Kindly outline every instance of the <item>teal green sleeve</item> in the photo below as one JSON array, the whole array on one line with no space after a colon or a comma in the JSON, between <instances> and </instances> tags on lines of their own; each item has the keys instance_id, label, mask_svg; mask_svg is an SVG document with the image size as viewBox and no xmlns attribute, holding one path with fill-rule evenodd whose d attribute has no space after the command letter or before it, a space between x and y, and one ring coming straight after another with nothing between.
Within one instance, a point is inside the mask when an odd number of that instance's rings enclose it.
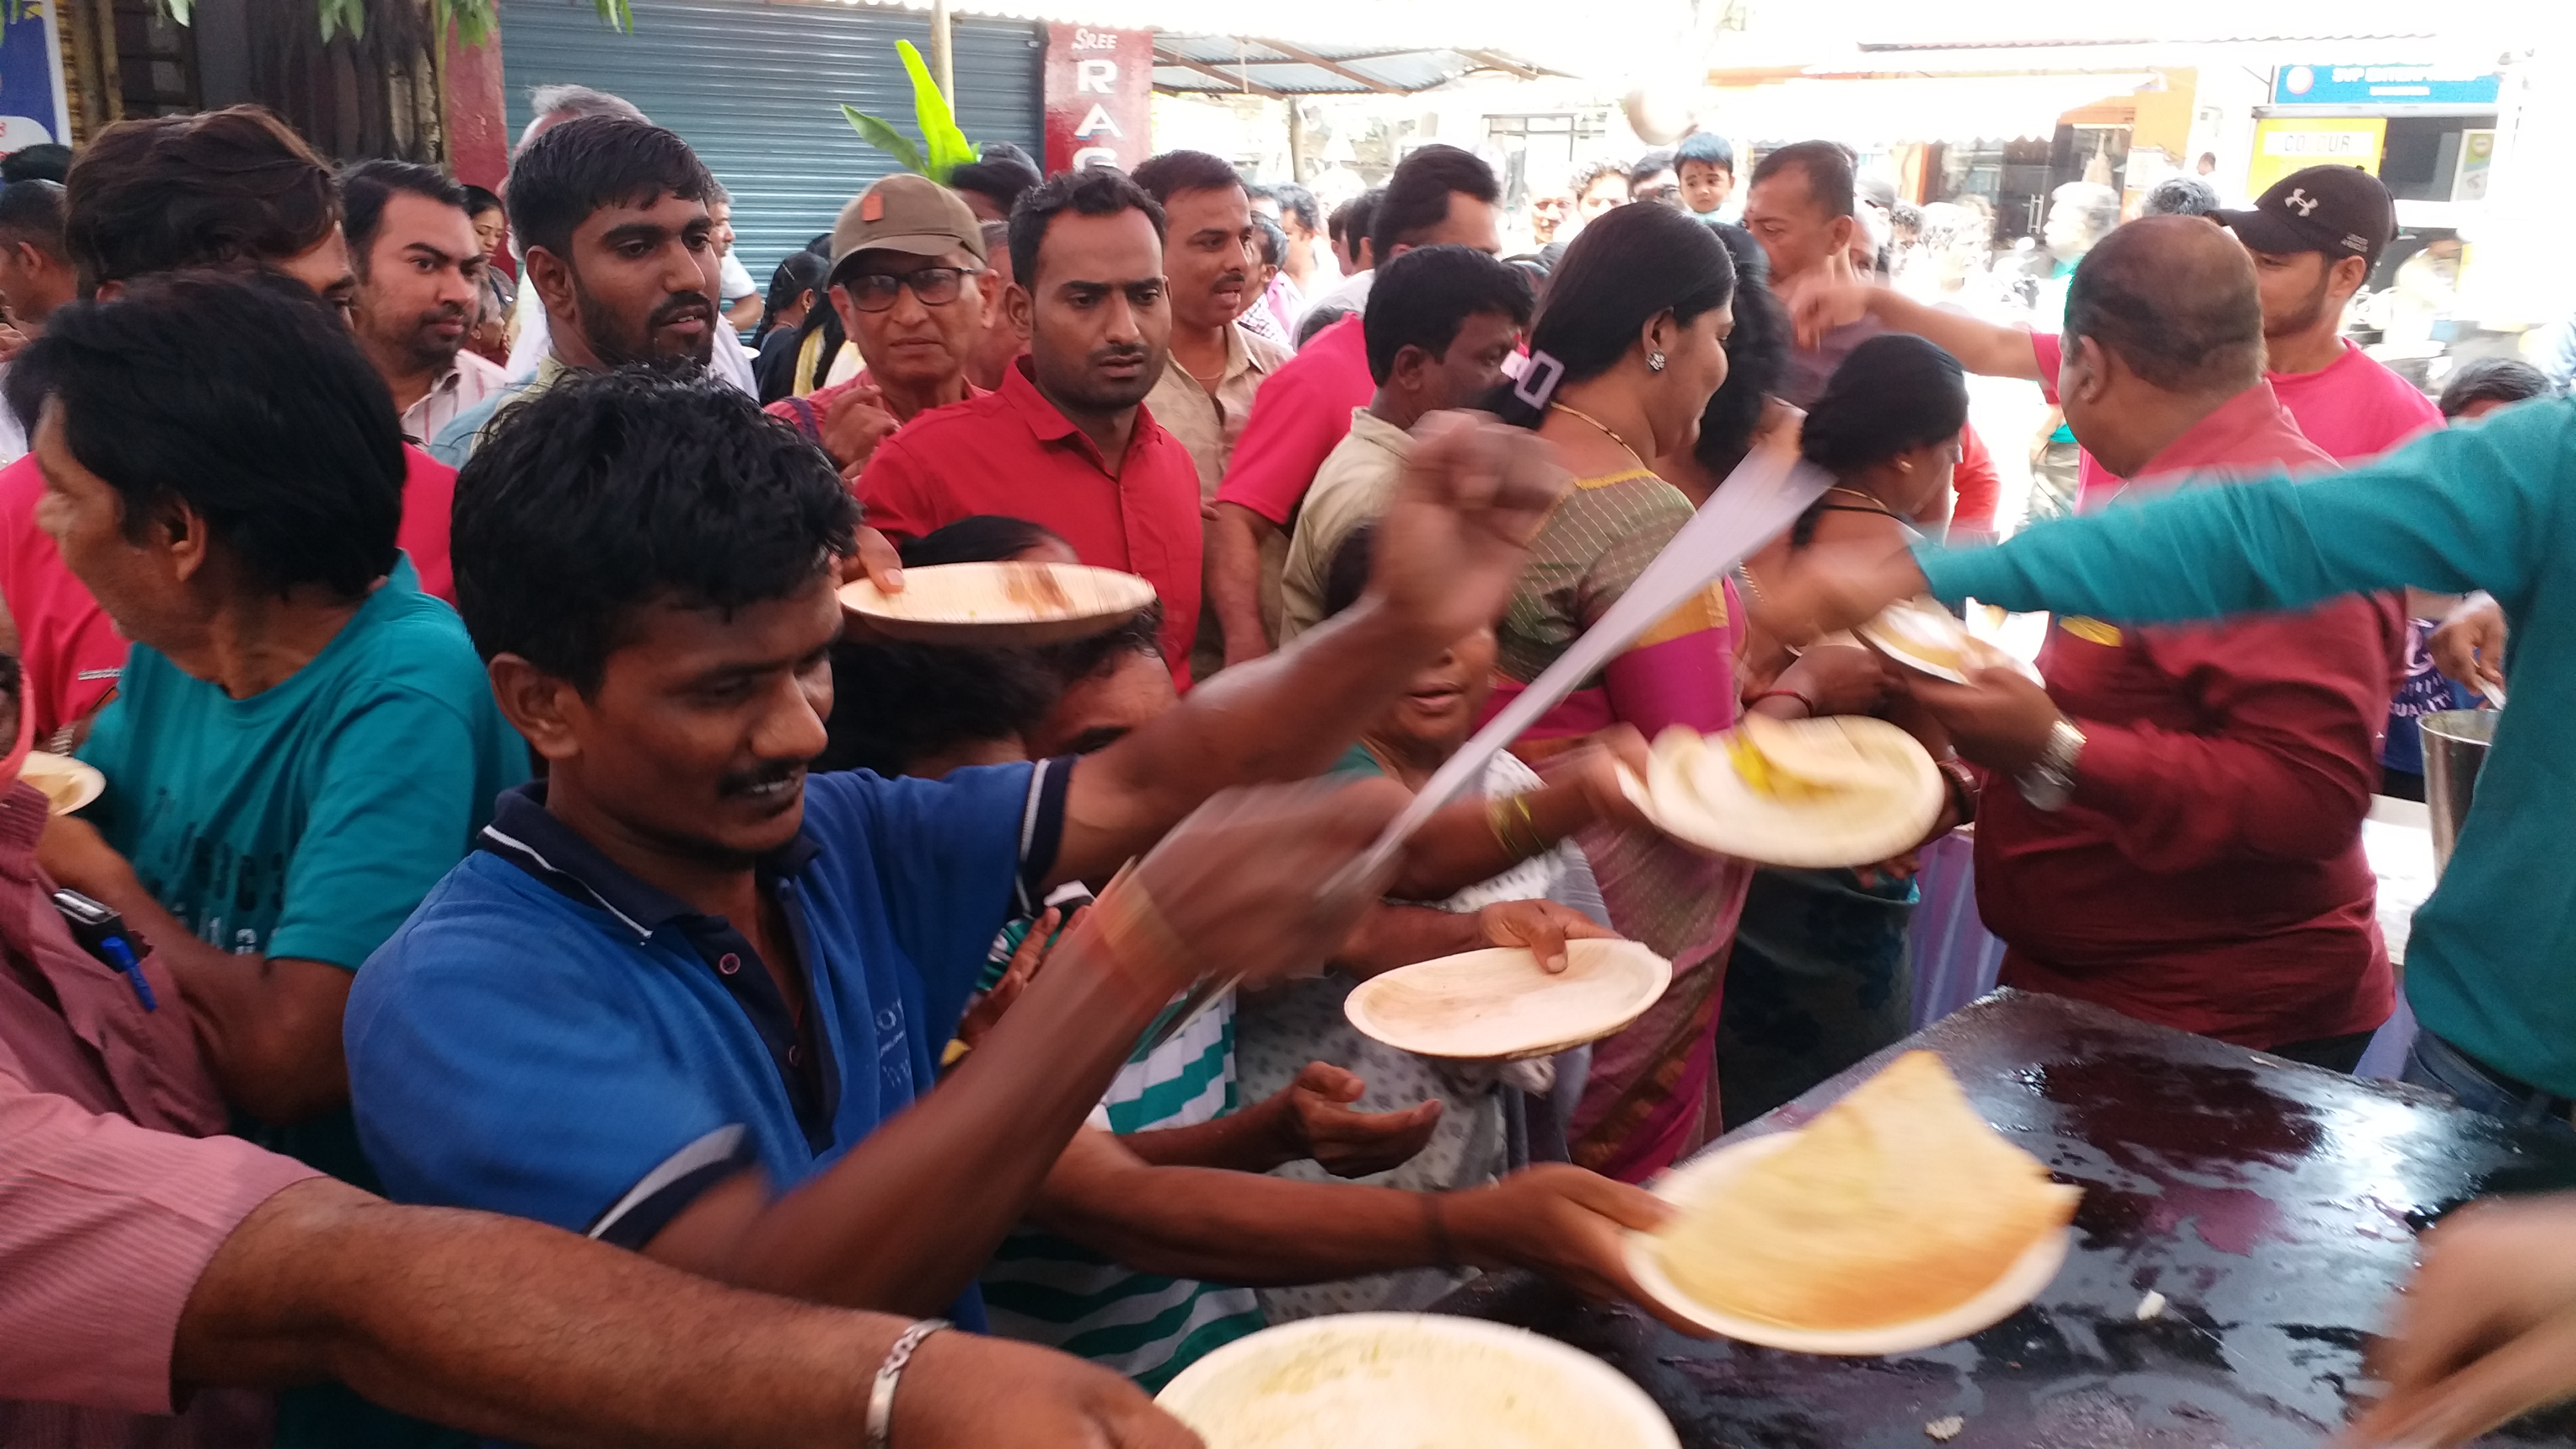
<instances>
[{"instance_id":1,"label":"teal green sleeve","mask_svg":"<svg viewBox=\"0 0 2576 1449\"><path fill-rule=\"evenodd\" d=\"M491 808L477 754L478 734L464 710L420 691L396 687L338 721L304 825L285 864L283 909L266 945L267 956L317 961L355 971L466 852L479 820Z\"/></svg>"},{"instance_id":2,"label":"teal green sleeve","mask_svg":"<svg viewBox=\"0 0 2576 1449\"><path fill-rule=\"evenodd\" d=\"M1916 555L1934 594L1950 602L1969 597L2008 609L2084 614L2121 622L2164 622L2306 606L2338 595L2411 585L2438 592L2491 591L2514 617L2524 610L2576 475L2576 400L2512 407L2479 424L2435 432L2373 462L2301 483L2279 474L2248 483L2200 486L2080 518L2041 525L1997 547L1959 551L1919 548Z\"/></svg>"}]
</instances>

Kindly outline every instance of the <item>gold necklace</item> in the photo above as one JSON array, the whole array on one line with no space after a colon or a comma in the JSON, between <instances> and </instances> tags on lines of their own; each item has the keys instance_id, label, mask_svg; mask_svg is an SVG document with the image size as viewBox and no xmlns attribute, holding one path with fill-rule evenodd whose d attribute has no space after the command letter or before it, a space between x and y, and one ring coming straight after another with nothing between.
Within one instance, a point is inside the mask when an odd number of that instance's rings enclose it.
<instances>
[{"instance_id":1,"label":"gold necklace","mask_svg":"<svg viewBox=\"0 0 2576 1449\"><path fill-rule=\"evenodd\" d=\"M1551 410L1566 413L1589 425L1609 439L1627 453L1640 471L1652 471L1649 466L1638 452L1619 434L1592 416L1567 404L1552 401L1549 405Z\"/></svg>"},{"instance_id":2,"label":"gold necklace","mask_svg":"<svg viewBox=\"0 0 2576 1449\"><path fill-rule=\"evenodd\" d=\"M1827 488L1829 494L1837 493L1861 500L1865 507L1859 511L1873 512L1893 518L1901 517L1896 512L1874 496L1864 491L1838 485Z\"/></svg>"}]
</instances>

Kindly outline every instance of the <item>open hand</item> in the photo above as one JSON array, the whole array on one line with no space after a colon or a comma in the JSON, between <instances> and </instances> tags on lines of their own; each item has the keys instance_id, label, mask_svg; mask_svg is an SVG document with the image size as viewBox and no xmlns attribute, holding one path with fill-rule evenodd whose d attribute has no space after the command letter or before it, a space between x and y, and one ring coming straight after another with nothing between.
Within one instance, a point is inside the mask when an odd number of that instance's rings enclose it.
<instances>
[{"instance_id":1,"label":"open hand","mask_svg":"<svg viewBox=\"0 0 2576 1449\"><path fill-rule=\"evenodd\" d=\"M1812 703L1817 716L1866 715L1877 711L1896 683L1882 656L1856 644L1813 645L1781 672L1769 688L1793 693Z\"/></svg>"},{"instance_id":2,"label":"open hand","mask_svg":"<svg viewBox=\"0 0 2576 1449\"><path fill-rule=\"evenodd\" d=\"M913 1449L985 1449L996 1444L1062 1446L1066 1449L1204 1449L1203 1441L1122 1375L1055 1350L995 1337L949 1330L923 1340L902 1381L909 1392L896 1394L889 1442ZM866 1368L857 1383L864 1392Z\"/></svg>"},{"instance_id":3,"label":"open hand","mask_svg":"<svg viewBox=\"0 0 2576 1449\"><path fill-rule=\"evenodd\" d=\"M1580 794L1591 822L1622 828L1654 829L1622 782L1623 773L1643 783L1650 769L1650 749L1641 732L1633 725L1621 723L1595 733L1551 762L1551 783L1570 783Z\"/></svg>"},{"instance_id":4,"label":"open hand","mask_svg":"<svg viewBox=\"0 0 2576 1449\"><path fill-rule=\"evenodd\" d=\"M2435 1446L2461 1443L2526 1411L2576 1395L2576 1194L2510 1202L2483 1202L2455 1212L2424 1236L2417 1275L2394 1301L2391 1329L2370 1354L2373 1370L2388 1383L2388 1394L2356 1421L2337 1442L2349 1449L2365 1446Z\"/></svg>"},{"instance_id":5,"label":"open hand","mask_svg":"<svg viewBox=\"0 0 2576 1449\"><path fill-rule=\"evenodd\" d=\"M1414 1157L1428 1143L1441 1118L1443 1107L1436 1099L1399 1112L1375 1113L1352 1108L1365 1092L1364 1080L1343 1068L1322 1062L1310 1062L1291 1084L1254 1110L1276 1113L1283 1144L1283 1160L1311 1160L1338 1177L1355 1178L1389 1170Z\"/></svg>"}]
</instances>

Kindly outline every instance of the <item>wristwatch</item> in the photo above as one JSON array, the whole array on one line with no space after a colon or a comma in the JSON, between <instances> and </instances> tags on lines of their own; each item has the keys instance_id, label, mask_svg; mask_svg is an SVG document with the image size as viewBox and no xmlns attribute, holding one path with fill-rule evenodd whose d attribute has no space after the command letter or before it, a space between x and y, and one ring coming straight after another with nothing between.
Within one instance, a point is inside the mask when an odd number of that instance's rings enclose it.
<instances>
[{"instance_id":1,"label":"wristwatch","mask_svg":"<svg viewBox=\"0 0 2576 1449\"><path fill-rule=\"evenodd\" d=\"M2061 717L2053 724L2040 755L2017 777L2016 784L2023 799L2035 809L2053 813L2063 808L2070 800L2076 784L2076 770L2087 737L2071 722Z\"/></svg>"}]
</instances>

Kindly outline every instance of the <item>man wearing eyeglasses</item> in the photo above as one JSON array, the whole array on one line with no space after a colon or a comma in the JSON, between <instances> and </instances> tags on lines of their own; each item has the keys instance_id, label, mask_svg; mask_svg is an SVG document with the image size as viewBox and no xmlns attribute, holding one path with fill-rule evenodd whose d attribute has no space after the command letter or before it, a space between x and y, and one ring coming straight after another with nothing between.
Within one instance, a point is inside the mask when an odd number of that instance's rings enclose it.
<instances>
[{"instance_id":1,"label":"man wearing eyeglasses","mask_svg":"<svg viewBox=\"0 0 2576 1449\"><path fill-rule=\"evenodd\" d=\"M857 376L800 398L783 399L767 408L822 445L853 483L882 440L921 412L984 394L965 372L992 311L1000 305L1001 279L987 264L987 247L978 221L961 196L915 173L898 173L882 178L845 207L834 229L828 297L866 366Z\"/></svg>"}]
</instances>

